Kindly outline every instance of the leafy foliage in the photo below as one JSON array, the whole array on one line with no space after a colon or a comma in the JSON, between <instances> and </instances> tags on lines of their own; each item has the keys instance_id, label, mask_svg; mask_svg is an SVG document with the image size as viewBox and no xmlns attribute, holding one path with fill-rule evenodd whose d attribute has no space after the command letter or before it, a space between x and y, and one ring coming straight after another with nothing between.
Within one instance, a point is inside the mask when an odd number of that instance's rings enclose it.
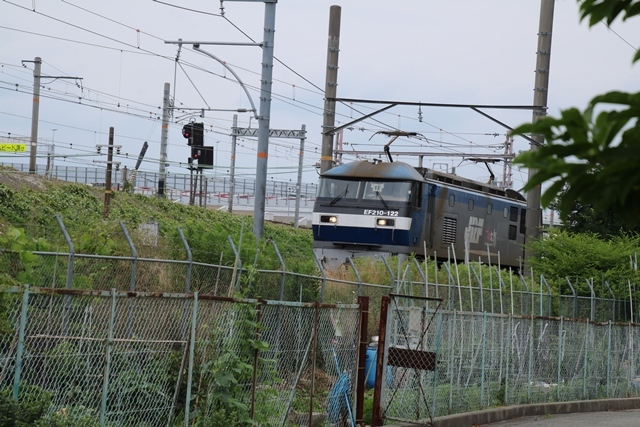
<instances>
[{"instance_id":1,"label":"leafy foliage","mask_svg":"<svg viewBox=\"0 0 640 427\"><path fill-rule=\"evenodd\" d=\"M62 408L59 412L50 413L46 415L34 424L35 427L97 427L101 426L99 419L99 415L96 410L80 406L81 407Z\"/></svg>"},{"instance_id":2,"label":"leafy foliage","mask_svg":"<svg viewBox=\"0 0 640 427\"><path fill-rule=\"evenodd\" d=\"M0 249L12 251L18 255L22 268L14 274L16 280L22 283L30 283L32 278L34 268L39 260L38 256L32 252L36 250L46 250L50 247L44 239L31 239L26 236L24 229L20 229L12 227L8 227L5 231L0 231ZM11 271L12 269L2 270L5 271Z\"/></svg>"},{"instance_id":3,"label":"leafy foliage","mask_svg":"<svg viewBox=\"0 0 640 427\"><path fill-rule=\"evenodd\" d=\"M541 204L548 207L564 188L566 192L557 205L563 218L567 218L576 200L601 212L615 211L630 227L640 224L640 198L636 197L640 190L640 171L637 167L640 155L640 93L629 93L613 91L592 99L583 113L575 107L562 111L560 117L546 117L532 124L526 124L514 129L513 134L520 135L530 133L543 135L547 144L519 155L514 161L536 171L532 178L525 186L525 190L530 190L550 180L552 185L542 195ZM580 0L580 15L582 20L588 19L590 27L602 21L610 24L620 15L624 21L640 14L640 0ZM640 49L633 58L634 62L640 60Z\"/></svg>"},{"instance_id":4,"label":"leafy foliage","mask_svg":"<svg viewBox=\"0 0 640 427\"><path fill-rule=\"evenodd\" d=\"M12 394L12 390L6 389L0 391L0 427L31 427L37 421L44 416L51 402L51 394L38 387L22 385L19 392L18 401L13 400Z\"/></svg>"},{"instance_id":5,"label":"leafy foliage","mask_svg":"<svg viewBox=\"0 0 640 427\"><path fill-rule=\"evenodd\" d=\"M609 26L618 16L622 15L622 20L625 21L634 16L640 15L640 2L637 0L580 0L580 14L581 20L589 19L589 26L593 26L603 21ZM636 49L636 53L633 59L634 62L640 60L640 49Z\"/></svg>"},{"instance_id":6,"label":"leafy foliage","mask_svg":"<svg viewBox=\"0 0 640 427\"><path fill-rule=\"evenodd\" d=\"M280 270L281 264L276 252L268 242L276 241L287 270L314 275L317 270L311 250L312 244L312 235L309 229L295 229L285 225L265 223L265 235L270 236L270 240L258 242L251 231L252 217L245 215L236 215L195 206L191 206L175 203L171 200L121 192L115 193L110 206L110 218L103 219L103 204L101 192L91 187L78 184L66 184L44 181L44 189L25 188L18 191L0 183L0 222L23 230L23 238L30 242L34 239L43 244L48 243L49 247L67 248L67 243L56 219L56 214L61 218L77 253L118 256L130 256L131 250L122 232L120 223L124 224L131 236L138 251L149 251L138 255L160 258L186 259L186 250L177 230L181 229L188 243L194 261L217 265L222 254L222 263L229 266L234 264L235 256L229 242L229 236L239 251L242 260L256 260L256 268ZM159 225L158 247L146 248L141 243L137 227L151 219ZM24 283L24 277L18 281Z\"/></svg>"},{"instance_id":7,"label":"leafy foliage","mask_svg":"<svg viewBox=\"0 0 640 427\"><path fill-rule=\"evenodd\" d=\"M593 99L584 113L575 108L563 111L560 118L546 117L532 124L525 124L513 130L515 134L535 133L543 135L548 143L534 150L523 153L513 161L538 171L525 186L525 191L552 180L551 185L544 193L541 199L542 206L549 206L564 188L564 195L558 205L562 218L566 218L573 207L574 200L593 205L596 210L606 211L613 208L629 225L637 225L640 221L640 199L636 197L640 190L640 174L637 166L640 162L640 124L637 120L640 115L640 93L630 94L619 92L611 92ZM601 104L610 104L617 108L597 113L594 119L595 110Z\"/></svg>"},{"instance_id":8,"label":"leafy foliage","mask_svg":"<svg viewBox=\"0 0 640 427\"><path fill-rule=\"evenodd\" d=\"M611 206L607 211L597 211L591 203L584 203L579 200L572 199L566 196L566 188L558 194L557 199L552 202L550 207L557 212L559 203L567 198L572 205L571 209L565 212L563 219L562 226L563 230L575 233L589 233L596 234L606 240L615 236L621 236L630 233L640 233L640 224L635 226L629 226Z\"/></svg>"},{"instance_id":9,"label":"leafy foliage","mask_svg":"<svg viewBox=\"0 0 640 427\"><path fill-rule=\"evenodd\" d=\"M607 280L617 295L627 295L626 285L628 280L635 281L635 274L624 261L635 254L640 244L640 236L636 235L624 236L617 236L605 241L595 234L587 233L570 233L562 230L552 229L548 234L548 238L530 244L539 253L539 257L531 260L531 266L537 274L541 274L555 283L556 291L568 274L581 278L580 284L577 290L581 295L589 295L589 290L584 279L593 279L597 284Z\"/></svg>"},{"instance_id":10,"label":"leafy foliage","mask_svg":"<svg viewBox=\"0 0 640 427\"><path fill-rule=\"evenodd\" d=\"M230 310L238 317L230 324L213 325L204 352L218 352L218 357L211 357L200 367L204 384L197 399L202 402L197 409L198 417L195 425L202 426L216 425L217 420L226 419L228 424L233 426L258 425L265 422L270 414L268 405L264 403L276 393L275 389L261 388L256 398L256 413L251 421L249 402L247 398L248 386L252 381L255 355L268 351L268 343L259 339L259 332L264 328L257 320L258 313L256 304L235 304L238 310ZM259 376L264 383L274 384L278 382L277 372L273 369L272 361L258 357Z\"/></svg>"}]
</instances>

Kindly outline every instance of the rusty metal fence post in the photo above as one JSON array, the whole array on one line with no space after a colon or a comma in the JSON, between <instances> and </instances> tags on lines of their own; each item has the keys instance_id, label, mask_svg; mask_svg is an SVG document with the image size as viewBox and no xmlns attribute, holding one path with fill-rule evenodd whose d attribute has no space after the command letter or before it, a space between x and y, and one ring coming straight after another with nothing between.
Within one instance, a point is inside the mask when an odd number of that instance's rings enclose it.
<instances>
[{"instance_id":1,"label":"rusty metal fence post","mask_svg":"<svg viewBox=\"0 0 640 427\"><path fill-rule=\"evenodd\" d=\"M382 412L381 414L382 388L382 381L385 352L386 342L386 333L388 313L388 309L390 302L390 296L383 296L381 299L380 320L379 329L379 337L376 364L376 369L372 415L372 427L379 427L383 425Z\"/></svg>"},{"instance_id":2,"label":"rusty metal fence post","mask_svg":"<svg viewBox=\"0 0 640 427\"><path fill-rule=\"evenodd\" d=\"M314 320L312 332L312 369L310 393L309 406L309 425L311 425L314 410L313 405L314 396L315 388L316 366L316 354L318 343L319 315L319 304L317 301L314 305Z\"/></svg>"},{"instance_id":3,"label":"rusty metal fence post","mask_svg":"<svg viewBox=\"0 0 640 427\"><path fill-rule=\"evenodd\" d=\"M360 333L358 353L357 374L356 399L356 425L364 427L363 412L364 414L364 398L366 374L366 366L367 332L369 309L369 297L363 296L359 296L358 301L360 313L359 317L360 327Z\"/></svg>"}]
</instances>

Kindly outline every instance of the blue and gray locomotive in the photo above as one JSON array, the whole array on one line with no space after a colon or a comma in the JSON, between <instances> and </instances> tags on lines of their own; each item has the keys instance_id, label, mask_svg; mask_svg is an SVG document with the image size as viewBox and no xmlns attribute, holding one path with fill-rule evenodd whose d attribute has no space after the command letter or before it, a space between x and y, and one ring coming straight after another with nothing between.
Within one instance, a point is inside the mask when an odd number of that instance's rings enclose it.
<instances>
[{"instance_id":1,"label":"blue and gray locomotive","mask_svg":"<svg viewBox=\"0 0 640 427\"><path fill-rule=\"evenodd\" d=\"M402 162L358 161L336 167L321 174L313 212L312 228L316 255L328 266L336 266L345 262L347 257L406 255L415 254L418 258L434 257L440 260L467 260L518 267L524 253L526 201L517 191L507 190L424 168L417 168Z\"/></svg>"}]
</instances>

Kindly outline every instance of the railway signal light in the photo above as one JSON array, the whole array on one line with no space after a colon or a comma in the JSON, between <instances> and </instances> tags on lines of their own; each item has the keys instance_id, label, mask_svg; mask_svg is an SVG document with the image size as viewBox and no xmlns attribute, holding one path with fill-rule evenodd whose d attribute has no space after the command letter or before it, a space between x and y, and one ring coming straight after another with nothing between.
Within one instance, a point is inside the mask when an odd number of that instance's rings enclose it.
<instances>
[{"instance_id":1,"label":"railway signal light","mask_svg":"<svg viewBox=\"0 0 640 427\"><path fill-rule=\"evenodd\" d=\"M193 136L192 145L198 147L202 147L204 143L204 124L202 123L191 123L192 127L192 132Z\"/></svg>"},{"instance_id":2,"label":"railway signal light","mask_svg":"<svg viewBox=\"0 0 640 427\"><path fill-rule=\"evenodd\" d=\"M194 138L194 131L193 127L194 123L188 123L184 125L182 129L182 136L188 140L187 144L190 146L193 144Z\"/></svg>"}]
</instances>

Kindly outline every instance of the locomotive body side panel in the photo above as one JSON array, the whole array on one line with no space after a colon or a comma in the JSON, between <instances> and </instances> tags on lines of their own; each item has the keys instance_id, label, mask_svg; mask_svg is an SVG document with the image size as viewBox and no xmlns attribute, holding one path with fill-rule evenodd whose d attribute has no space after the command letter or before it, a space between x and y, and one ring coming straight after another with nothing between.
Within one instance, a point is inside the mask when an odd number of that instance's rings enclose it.
<instances>
[{"instance_id":1,"label":"locomotive body side panel","mask_svg":"<svg viewBox=\"0 0 640 427\"><path fill-rule=\"evenodd\" d=\"M321 175L313 215L314 252L329 266L343 264L347 257L371 256L382 257L399 254L436 257L440 260L475 261L497 263L500 256L501 265L518 267L523 254L525 202L504 191L467 180L417 170L406 163L372 163L361 161L335 168Z\"/></svg>"}]
</instances>

